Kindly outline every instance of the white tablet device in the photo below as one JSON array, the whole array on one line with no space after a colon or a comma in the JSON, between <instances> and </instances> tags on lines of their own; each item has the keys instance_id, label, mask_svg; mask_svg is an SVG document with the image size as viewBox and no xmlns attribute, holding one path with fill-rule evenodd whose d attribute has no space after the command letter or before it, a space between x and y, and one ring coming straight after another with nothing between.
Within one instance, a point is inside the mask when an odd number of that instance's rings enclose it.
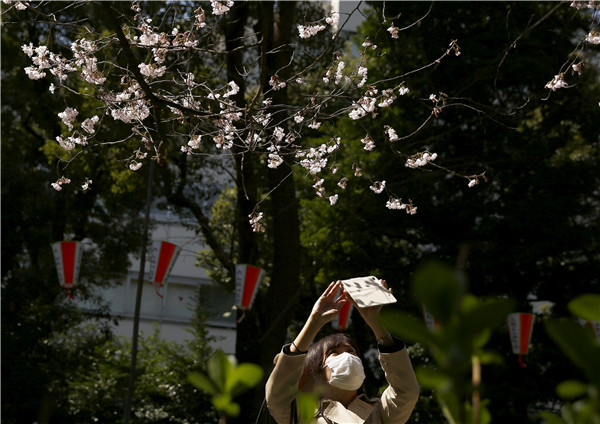
<instances>
[{"instance_id":1,"label":"white tablet device","mask_svg":"<svg viewBox=\"0 0 600 424\"><path fill-rule=\"evenodd\" d=\"M344 289L352 298L360 308L368 307L393 303L397 301L395 297L382 285L381 280L373 276L369 276L365 277L361 277L344 280L341 281Z\"/></svg>"}]
</instances>

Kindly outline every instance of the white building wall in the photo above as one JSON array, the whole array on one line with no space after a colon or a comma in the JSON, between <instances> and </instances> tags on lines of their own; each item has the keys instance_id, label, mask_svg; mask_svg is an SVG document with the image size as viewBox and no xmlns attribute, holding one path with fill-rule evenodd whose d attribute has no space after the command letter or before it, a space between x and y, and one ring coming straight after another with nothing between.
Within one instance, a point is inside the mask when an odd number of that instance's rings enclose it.
<instances>
[{"instance_id":1,"label":"white building wall","mask_svg":"<svg viewBox=\"0 0 600 424\"><path fill-rule=\"evenodd\" d=\"M148 281L150 269L150 253L148 252L145 264L146 278L142 292L139 327L142 335L149 336L157 329L164 340L181 343L192 338L191 325L199 301L208 315L207 322L208 335L213 338L212 345L229 353L235 353L236 328L234 307L236 294L226 292L208 279L204 270L196 265L196 255L199 250L204 248L199 236L182 224L178 219L166 213L153 213L154 220L161 220L154 227L150 239L166 241L178 245L181 250L163 288L156 288ZM140 263L139 259L132 256L130 269L122 284L103 291L103 297L110 303L111 315L118 319L117 324L113 326L113 332L117 335L131 338L133 334L133 322Z\"/></svg>"}]
</instances>

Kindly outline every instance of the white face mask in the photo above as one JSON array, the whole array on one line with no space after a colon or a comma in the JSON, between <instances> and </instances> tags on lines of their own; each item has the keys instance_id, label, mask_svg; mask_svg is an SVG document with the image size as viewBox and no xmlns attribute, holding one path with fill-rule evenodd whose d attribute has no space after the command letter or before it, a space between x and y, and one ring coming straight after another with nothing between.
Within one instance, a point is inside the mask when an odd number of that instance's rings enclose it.
<instances>
[{"instance_id":1,"label":"white face mask","mask_svg":"<svg viewBox=\"0 0 600 424\"><path fill-rule=\"evenodd\" d=\"M331 377L328 383L338 388L346 390L355 390L361 387L365 377L364 370L361 360L357 356L346 352L333 356L332 354L326 359L325 364L331 369Z\"/></svg>"}]
</instances>

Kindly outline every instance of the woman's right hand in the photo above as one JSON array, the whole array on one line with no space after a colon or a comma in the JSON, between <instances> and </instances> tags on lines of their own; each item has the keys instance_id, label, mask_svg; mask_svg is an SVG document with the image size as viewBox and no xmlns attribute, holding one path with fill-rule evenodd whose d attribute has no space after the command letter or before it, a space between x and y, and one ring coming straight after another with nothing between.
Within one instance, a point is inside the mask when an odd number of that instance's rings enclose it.
<instances>
[{"instance_id":1,"label":"woman's right hand","mask_svg":"<svg viewBox=\"0 0 600 424\"><path fill-rule=\"evenodd\" d=\"M330 284L324 292L317 300L314 305L310 317L311 319L317 322L321 325L323 325L333 320L339 313L340 309L347 301L345 297L341 295L336 301L336 296L341 286L341 280Z\"/></svg>"},{"instance_id":2,"label":"woman's right hand","mask_svg":"<svg viewBox=\"0 0 600 424\"><path fill-rule=\"evenodd\" d=\"M340 309L347 301L345 296L340 296L336 301L336 295L342 283L338 281L334 283L331 283L321 296L317 300L314 305L310 315L307 321L299 333L294 340L290 347L291 352L297 352L306 353L310 345L321 328L327 323L333 320L339 313Z\"/></svg>"}]
</instances>

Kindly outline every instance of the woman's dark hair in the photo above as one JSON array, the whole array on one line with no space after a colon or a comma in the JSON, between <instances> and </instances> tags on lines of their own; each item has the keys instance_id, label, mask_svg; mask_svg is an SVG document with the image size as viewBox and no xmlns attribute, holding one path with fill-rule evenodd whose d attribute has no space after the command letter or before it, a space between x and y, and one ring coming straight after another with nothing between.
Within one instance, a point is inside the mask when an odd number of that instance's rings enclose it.
<instances>
[{"instance_id":1,"label":"woman's dark hair","mask_svg":"<svg viewBox=\"0 0 600 424\"><path fill-rule=\"evenodd\" d=\"M303 371L299 380L299 390L303 392L308 392L313 390L317 383L326 383L323 368L323 364L324 358L330 354L334 349L343 344L349 344L355 349L357 356L359 353L358 348L352 340L346 335L342 333L335 333L322 338L310 346L308 350Z\"/></svg>"}]
</instances>

